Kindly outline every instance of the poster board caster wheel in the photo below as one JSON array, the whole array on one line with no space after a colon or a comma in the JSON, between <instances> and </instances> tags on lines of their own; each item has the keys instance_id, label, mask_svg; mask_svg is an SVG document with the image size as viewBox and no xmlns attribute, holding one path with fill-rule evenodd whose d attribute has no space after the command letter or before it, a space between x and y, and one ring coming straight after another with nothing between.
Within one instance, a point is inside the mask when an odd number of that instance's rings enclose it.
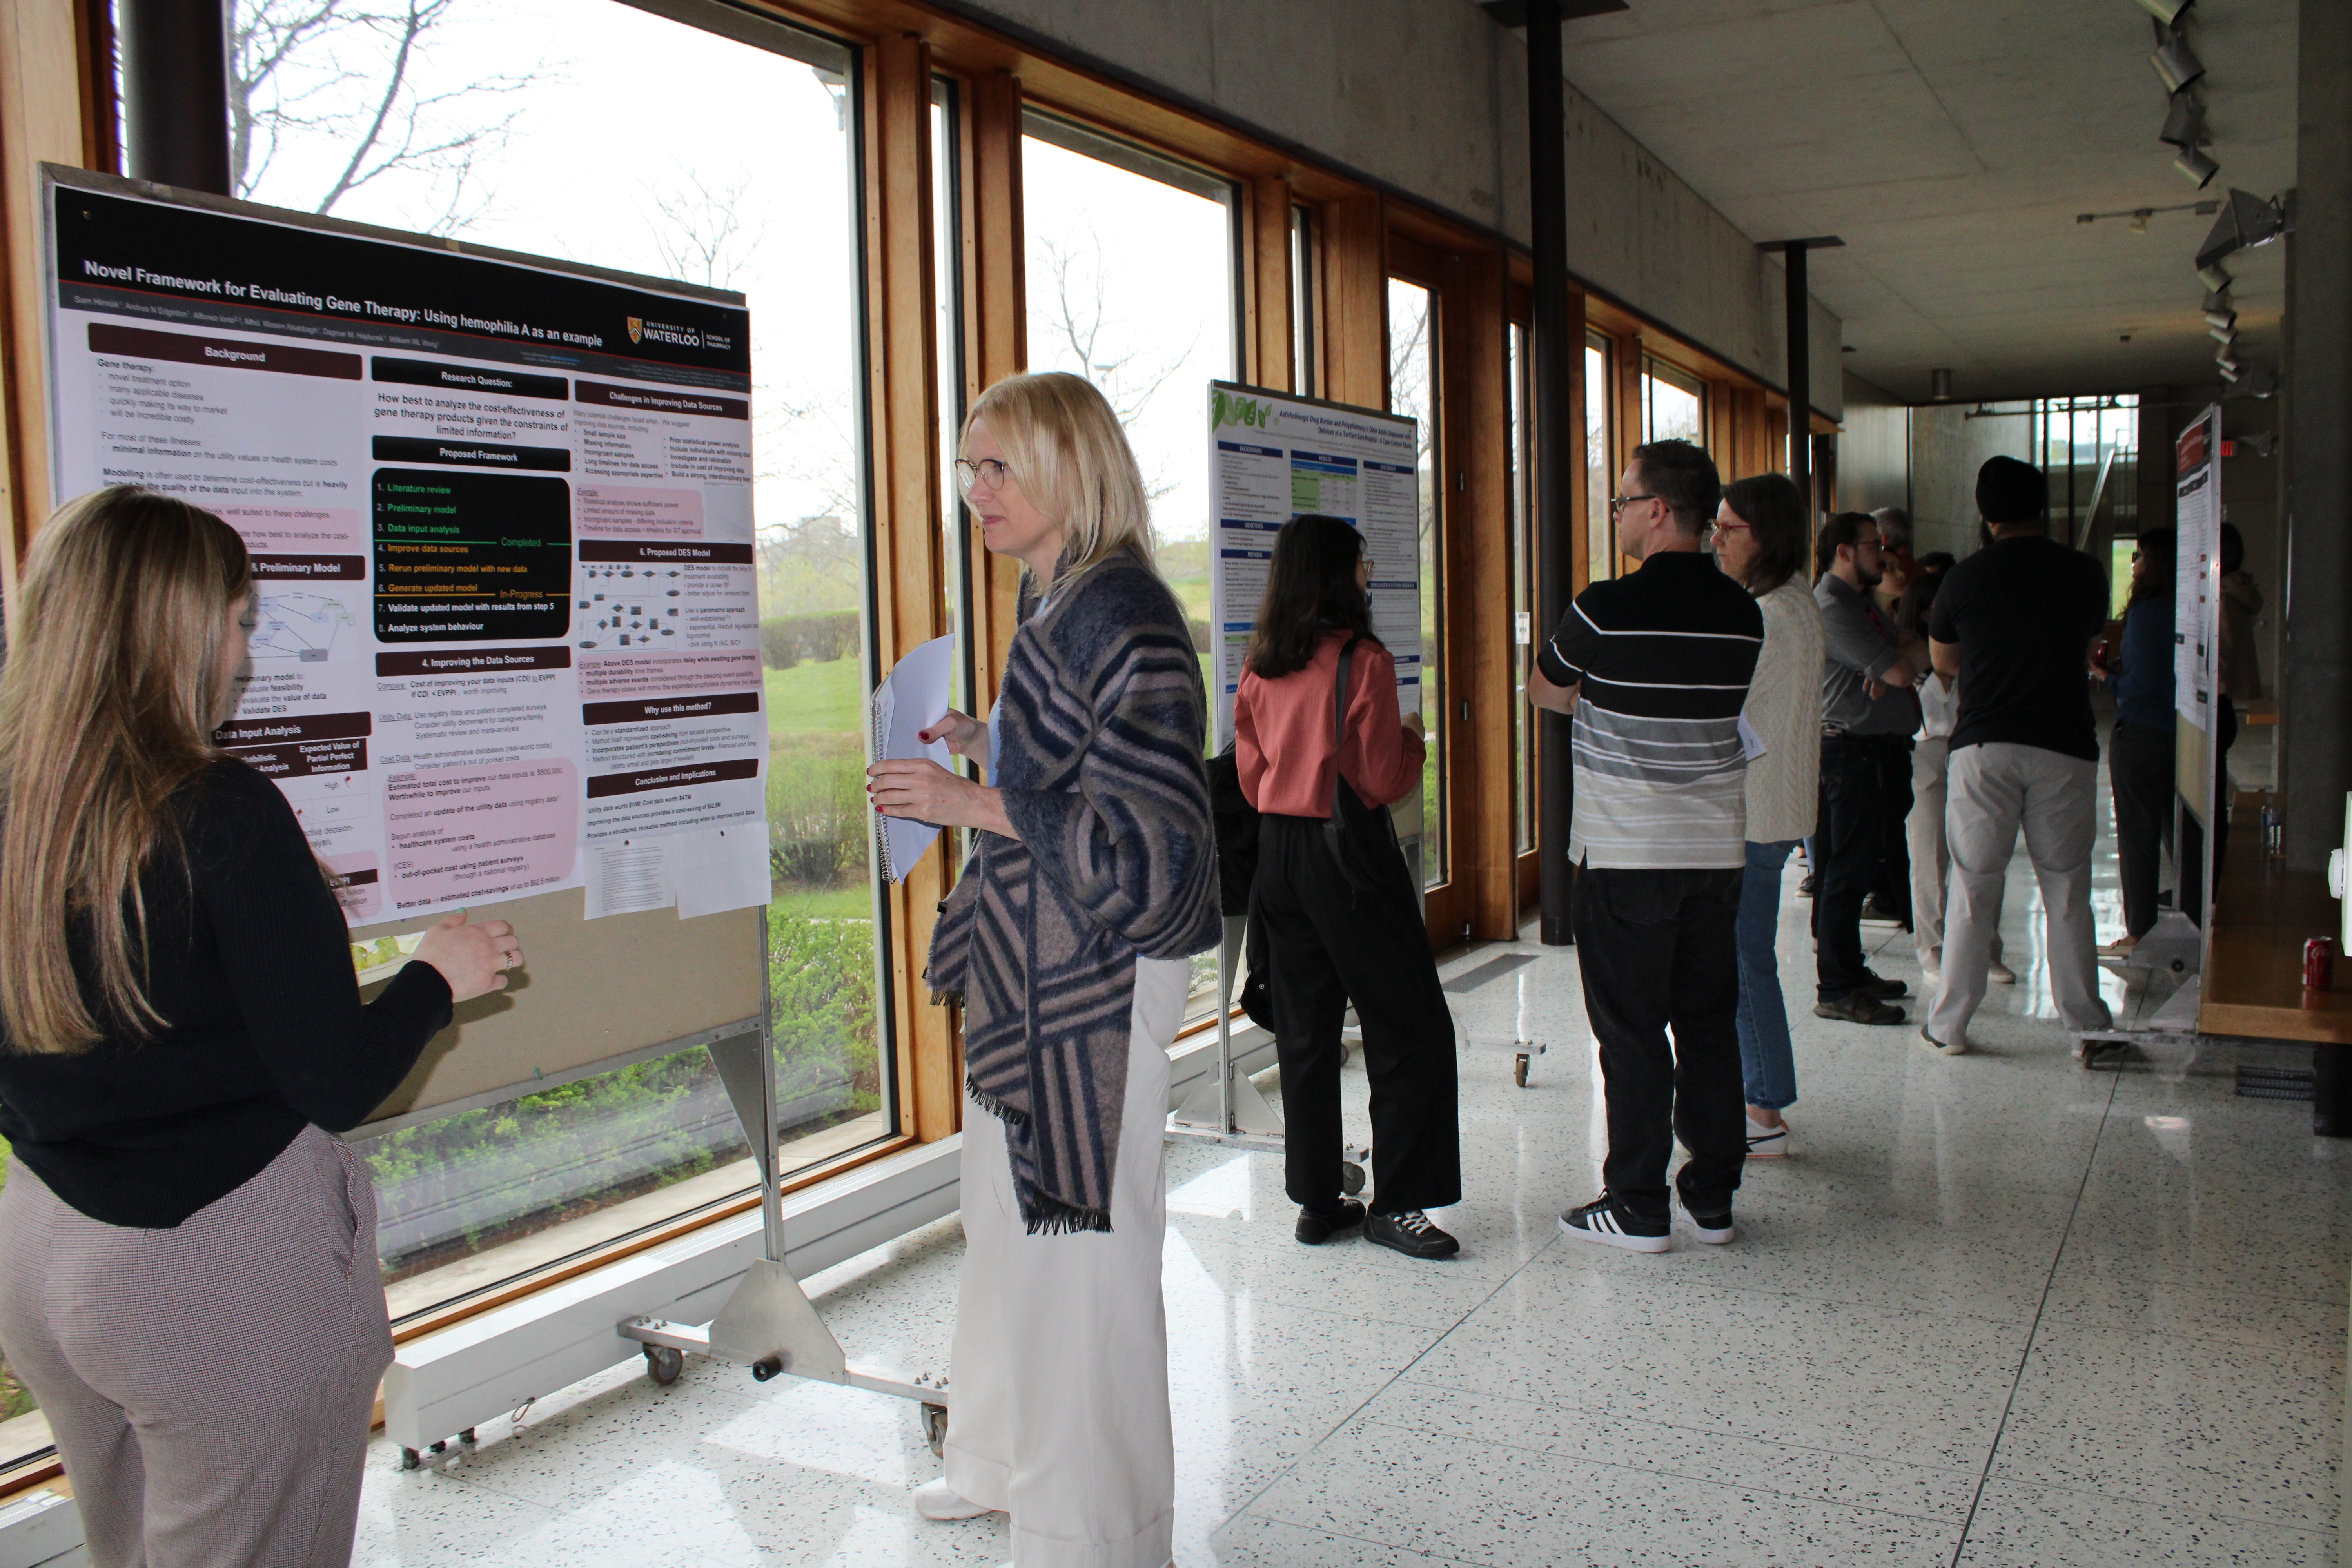
<instances>
[{"instance_id":1,"label":"poster board caster wheel","mask_svg":"<svg viewBox=\"0 0 2352 1568\"><path fill-rule=\"evenodd\" d=\"M780 1356L772 1354L762 1358L751 1364L751 1371L755 1381L762 1383L772 1380L782 1373L784 1369L782 1360Z\"/></svg>"},{"instance_id":2,"label":"poster board caster wheel","mask_svg":"<svg viewBox=\"0 0 2352 1568\"><path fill-rule=\"evenodd\" d=\"M1342 1163L1341 1178L1342 1192L1351 1196L1362 1192L1365 1184L1365 1172L1360 1164L1351 1161Z\"/></svg>"},{"instance_id":3,"label":"poster board caster wheel","mask_svg":"<svg viewBox=\"0 0 2352 1568\"><path fill-rule=\"evenodd\" d=\"M1516 1058L1514 1071L1514 1080L1517 1087L1523 1089L1527 1087L1530 1062L1529 1056L1526 1053L1518 1053Z\"/></svg>"},{"instance_id":4,"label":"poster board caster wheel","mask_svg":"<svg viewBox=\"0 0 2352 1568\"><path fill-rule=\"evenodd\" d=\"M401 1468L404 1471L414 1471L422 1468L423 1461L421 1452L415 1448L404 1447L401 1450Z\"/></svg>"},{"instance_id":5,"label":"poster board caster wheel","mask_svg":"<svg viewBox=\"0 0 2352 1568\"><path fill-rule=\"evenodd\" d=\"M684 1368L683 1352L675 1347L647 1344L643 1352L650 1379L658 1386L667 1387L676 1383L681 1375Z\"/></svg>"},{"instance_id":6,"label":"poster board caster wheel","mask_svg":"<svg viewBox=\"0 0 2352 1568\"><path fill-rule=\"evenodd\" d=\"M947 1406L939 1404L925 1402L920 1405L919 1414L921 1427L927 1445L935 1457L943 1458L943 1450L948 1421Z\"/></svg>"}]
</instances>

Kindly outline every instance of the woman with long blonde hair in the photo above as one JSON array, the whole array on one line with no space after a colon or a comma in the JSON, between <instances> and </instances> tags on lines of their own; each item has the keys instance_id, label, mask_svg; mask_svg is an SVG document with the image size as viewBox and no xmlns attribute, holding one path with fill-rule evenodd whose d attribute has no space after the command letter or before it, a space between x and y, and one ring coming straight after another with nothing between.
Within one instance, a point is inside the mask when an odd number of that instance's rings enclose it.
<instances>
[{"instance_id":1,"label":"woman with long blonde hair","mask_svg":"<svg viewBox=\"0 0 2352 1568\"><path fill-rule=\"evenodd\" d=\"M986 787L924 760L881 762L869 770L871 797L881 813L980 830L936 928L926 976L934 993L962 999L967 1073L961 1205L967 1247L960 1285L943 1478L917 1489L918 1510L936 1521L1009 1512L1015 1563L1066 1568L1160 1568L1171 1559L1174 1480L1160 1263L1166 1220L1162 1142L1172 1044L1189 990L1189 957L1220 939L1215 848L1204 763L1206 694L1182 610L1152 564L1145 486L1117 418L1097 389L1076 376L1052 374L1010 377L987 391L968 418L958 473L986 547L1023 562L1027 578L997 706L989 724L950 710L923 732L987 769Z\"/></svg>"},{"instance_id":2,"label":"woman with long blonde hair","mask_svg":"<svg viewBox=\"0 0 2352 1568\"><path fill-rule=\"evenodd\" d=\"M253 584L245 544L224 521L182 500L121 486L70 502L33 540L0 694L0 1132L14 1149L0 1202L0 1347L48 1419L100 1568L347 1562L373 1393L392 1353L365 1166L332 1132L357 1126L405 1077L456 1002L503 987L520 951L507 922L443 921L375 1003L362 1005L339 904L291 809L273 783L213 744L245 662Z\"/></svg>"}]
</instances>

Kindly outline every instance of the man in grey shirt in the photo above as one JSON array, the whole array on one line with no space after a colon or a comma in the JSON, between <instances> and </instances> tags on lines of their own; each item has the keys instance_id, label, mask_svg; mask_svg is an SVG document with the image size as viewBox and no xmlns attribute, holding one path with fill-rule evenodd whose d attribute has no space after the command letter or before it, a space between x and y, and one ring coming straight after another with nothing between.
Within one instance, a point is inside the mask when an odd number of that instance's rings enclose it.
<instances>
[{"instance_id":1,"label":"man in grey shirt","mask_svg":"<svg viewBox=\"0 0 2352 1568\"><path fill-rule=\"evenodd\" d=\"M1886 841L1900 829L1909 801L1895 799L1898 774L1907 796L1910 738L1918 727L1918 707L1912 688L1924 661L1906 655L1893 624L1874 603L1871 591L1883 575L1877 524L1867 513L1845 512L1825 523L1817 541L1816 603L1821 606L1824 636L1822 808L1816 841L1821 862L1813 910L1818 976L1817 1016L1871 1025L1901 1024L1906 1014L1888 1003L1907 994L1903 982L1878 977L1866 966L1858 933L1864 901L1877 879Z\"/></svg>"}]
</instances>

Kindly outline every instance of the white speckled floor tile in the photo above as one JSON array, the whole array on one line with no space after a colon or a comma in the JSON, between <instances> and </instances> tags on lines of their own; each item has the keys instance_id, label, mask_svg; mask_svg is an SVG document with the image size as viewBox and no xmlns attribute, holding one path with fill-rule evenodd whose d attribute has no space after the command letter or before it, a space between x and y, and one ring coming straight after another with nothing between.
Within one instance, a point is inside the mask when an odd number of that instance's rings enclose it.
<instances>
[{"instance_id":1,"label":"white speckled floor tile","mask_svg":"<svg viewBox=\"0 0 2352 1568\"><path fill-rule=\"evenodd\" d=\"M1251 1514L1423 1552L1442 1553L1502 1568L1555 1568L1585 1563L1627 1568L1646 1564L1802 1565L1812 1568L1864 1563L1948 1563L1959 1535L1959 1525L1775 1495L1758 1489L1553 1456L1537 1467L1521 1448L1362 1422L1334 1436L1250 1509Z\"/></svg>"},{"instance_id":2,"label":"white speckled floor tile","mask_svg":"<svg viewBox=\"0 0 2352 1568\"><path fill-rule=\"evenodd\" d=\"M1565 1252L1538 1260L1412 1366L1413 1380L1596 1414L1664 1422L1730 1436L1778 1438L1808 1447L1953 1468L1980 1467L1990 1447L2027 1335L2023 1326L1952 1315L1886 1314L1844 1304L1686 1283L1671 1272L1679 1255L1643 1256L1579 1243L1594 1259L1579 1268Z\"/></svg>"},{"instance_id":3,"label":"white speckled floor tile","mask_svg":"<svg viewBox=\"0 0 2352 1568\"><path fill-rule=\"evenodd\" d=\"M2335 1568L2335 1532L2301 1530L2204 1513L2192 1505L2152 1508L2137 1500L1995 1480L1987 1484L1957 1568L2137 1568L2137 1564L2170 1568Z\"/></svg>"},{"instance_id":4,"label":"white speckled floor tile","mask_svg":"<svg viewBox=\"0 0 2352 1568\"><path fill-rule=\"evenodd\" d=\"M1245 1513L1224 1525L1209 1542L1210 1560L1223 1568L1410 1568L1461 1563L1467 1560L1402 1550L1358 1538L1315 1531ZM1190 1568L1190 1563L1180 1551L1179 1561Z\"/></svg>"},{"instance_id":5,"label":"white speckled floor tile","mask_svg":"<svg viewBox=\"0 0 2352 1568\"><path fill-rule=\"evenodd\" d=\"M1423 1384L1408 1377L1388 1386L1362 1410L1362 1421L1496 1444L1547 1457L1636 1468L1797 1498L1896 1513L1958 1525L1965 1522L1977 1489L1979 1472L1900 1464L1800 1447L1779 1439L1733 1438L1679 1426L1591 1414Z\"/></svg>"},{"instance_id":6,"label":"white speckled floor tile","mask_svg":"<svg viewBox=\"0 0 2352 1568\"><path fill-rule=\"evenodd\" d=\"M1436 1330L1448 1329L1494 1291L1497 1281L1450 1267L1450 1261L1418 1261L1399 1258L1353 1236L1310 1247L1293 1242L1297 1257L1201 1235L1186 1235L1171 1242L1171 1256L1181 1247L1226 1297ZM1388 1258L1408 1267L1387 1267Z\"/></svg>"},{"instance_id":7,"label":"white speckled floor tile","mask_svg":"<svg viewBox=\"0 0 2352 1568\"><path fill-rule=\"evenodd\" d=\"M2192 1498L2201 1510L2305 1529L2332 1527L2336 1517L2346 1362L2339 1344L2333 1354L2314 1356L2197 1339L2105 1330L2072 1323L2044 1323L2019 1381L1991 1474L2000 1479L2099 1490L2161 1504Z\"/></svg>"},{"instance_id":8,"label":"white speckled floor tile","mask_svg":"<svg viewBox=\"0 0 2352 1568\"><path fill-rule=\"evenodd\" d=\"M2085 1249L2070 1247L2056 1269L2042 1312L2044 1322L2077 1322L2095 1327L2216 1339L2320 1358L2342 1350L2346 1341L2346 1305L2341 1298L2271 1296L2235 1285L2216 1289L2203 1288L2138 1268L2120 1269L2102 1266L2111 1253L2095 1258Z\"/></svg>"}]
</instances>

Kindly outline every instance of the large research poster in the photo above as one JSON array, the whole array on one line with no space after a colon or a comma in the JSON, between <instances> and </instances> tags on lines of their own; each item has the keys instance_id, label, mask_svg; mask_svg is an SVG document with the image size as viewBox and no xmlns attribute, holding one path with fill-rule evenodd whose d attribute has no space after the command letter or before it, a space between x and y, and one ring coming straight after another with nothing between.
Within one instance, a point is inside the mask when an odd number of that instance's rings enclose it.
<instances>
[{"instance_id":1,"label":"large research poster","mask_svg":"<svg viewBox=\"0 0 2352 1568\"><path fill-rule=\"evenodd\" d=\"M2193 422L2179 437L2177 447L2177 520L2175 671L2176 705L2180 715L2200 731L2210 731L2218 627L2218 561L2220 552L2221 447L2220 407L2212 406Z\"/></svg>"},{"instance_id":2,"label":"large research poster","mask_svg":"<svg viewBox=\"0 0 2352 1568\"><path fill-rule=\"evenodd\" d=\"M583 885L589 917L676 906L681 918L766 902L765 757L753 544L748 318L739 297L589 273L560 263L461 253L451 246L52 168L47 190L53 480L60 498L126 482L184 497L226 518L247 540L257 580L250 673L220 743L279 784L323 860L344 879L346 916L358 926Z\"/></svg>"},{"instance_id":3,"label":"large research poster","mask_svg":"<svg viewBox=\"0 0 2352 1568\"><path fill-rule=\"evenodd\" d=\"M1420 710L1423 656L1421 625L1417 422L1409 418L1224 383L1211 384L1211 497L1216 511L1210 563L1215 698L1215 744L1220 750L1232 739L1232 712L1244 658L1266 584L1274 536L1293 515L1319 512L1347 520L1361 532L1373 566L1370 593L1373 628L1395 658L1401 713ZM1417 805L1417 798L1398 808L1400 833L1413 832L1402 818Z\"/></svg>"}]
</instances>

